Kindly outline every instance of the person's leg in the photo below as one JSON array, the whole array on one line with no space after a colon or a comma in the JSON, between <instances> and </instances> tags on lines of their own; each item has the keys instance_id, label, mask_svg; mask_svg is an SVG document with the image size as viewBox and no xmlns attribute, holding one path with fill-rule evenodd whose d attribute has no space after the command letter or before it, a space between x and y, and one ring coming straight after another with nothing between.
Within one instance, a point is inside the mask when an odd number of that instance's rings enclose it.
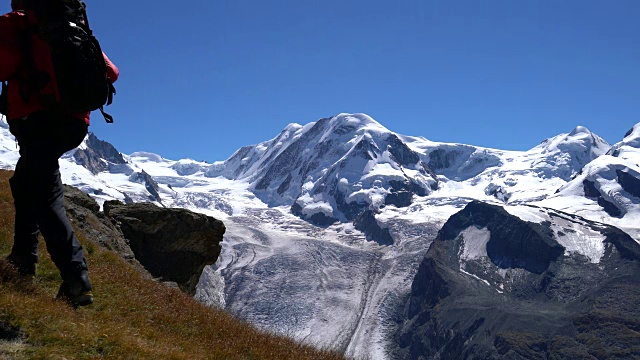
<instances>
[{"instance_id":1,"label":"person's leg","mask_svg":"<svg viewBox=\"0 0 640 360\"><path fill-rule=\"evenodd\" d=\"M49 122L56 124L48 132L48 146L51 150L51 161L55 163L55 170L49 173L50 178L43 178L44 182L41 186L44 190L44 195L40 198L46 201L41 204L38 218L41 232L47 243L47 248L52 257L56 256L56 263L64 278L67 273L72 273L87 269L86 261L82 247L79 243L68 220L64 205L64 190L59 169L58 160L64 153L73 149L80 145L87 133L87 126L82 120L60 118L62 119L53 119Z\"/></svg>"},{"instance_id":2,"label":"person's leg","mask_svg":"<svg viewBox=\"0 0 640 360\"><path fill-rule=\"evenodd\" d=\"M10 129L20 144L20 152L21 156L16 166L15 172L9 182L14 201L15 212L14 235L14 242L11 254L9 255L8 259L23 275L34 275L36 264L38 260L38 237L39 231L37 223L37 216L33 193L32 177L29 170L34 167L30 162L34 159L30 156L33 152L31 148L33 144L29 131L22 120L12 121Z\"/></svg>"},{"instance_id":3,"label":"person's leg","mask_svg":"<svg viewBox=\"0 0 640 360\"><path fill-rule=\"evenodd\" d=\"M36 264L38 261L38 237L39 231L36 219L37 219L36 210L29 185L25 175L25 160L21 158L18 162L14 176L9 181L10 186L14 201L15 212L14 233L14 242L13 247L8 259L18 270L22 275L35 275Z\"/></svg>"},{"instance_id":4,"label":"person's leg","mask_svg":"<svg viewBox=\"0 0 640 360\"><path fill-rule=\"evenodd\" d=\"M68 220L64 206L64 191L59 169L40 174L38 187L39 189L36 204L36 217L39 228L45 240L47 248L52 260L60 271L63 279L67 278L82 270L87 270L83 249L78 241L72 228Z\"/></svg>"},{"instance_id":5,"label":"person's leg","mask_svg":"<svg viewBox=\"0 0 640 360\"><path fill-rule=\"evenodd\" d=\"M48 157L43 157L48 164L43 167L48 170L38 178L42 181L38 185L39 192L37 206L37 222L46 243L48 252L61 273L63 280L58 296L67 300L76 305L89 305L92 301L92 287L88 277L88 269L84 252L68 220L64 205L64 190L59 169L58 160L64 153L78 146L87 134L87 125L78 119L52 118L41 128L47 130L41 140L48 150Z\"/></svg>"},{"instance_id":6,"label":"person's leg","mask_svg":"<svg viewBox=\"0 0 640 360\"><path fill-rule=\"evenodd\" d=\"M88 269L83 249L76 237L66 215L64 204L64 192L59 170L56 170L48 182L49 190L46 197L40 199L45 201L38 205L38 223L46 243L49 254L60 271L63 280L58 293L58 297L66 300L75 306L84 306L93 303L92 288L88 275Z\"/></svg>"},{"instance_id":7,"label":"person's leg","mask_svg":"<svg viewBox=\"0 0 640 360\"><path fill-rule=\"evenodd\" d=\"M87 266L83 249L78 241L68 220L64 206L64 192L59 169L58 159L65 152L80 144L87 130L86 125L78 120L72 121L59 118L49 113L39 113L31 116L23 122L17 137L20 148L22 166L19 178L14 181L21 188L29 190L29 197L25 197L28 209L29 221L35 221L46 242L47 248L52 260L61 272L63 283L60 289L59 296L67 299L75 305L85 305L91 302L91 286L87 274Z\"/></svg>"}]
</instances>

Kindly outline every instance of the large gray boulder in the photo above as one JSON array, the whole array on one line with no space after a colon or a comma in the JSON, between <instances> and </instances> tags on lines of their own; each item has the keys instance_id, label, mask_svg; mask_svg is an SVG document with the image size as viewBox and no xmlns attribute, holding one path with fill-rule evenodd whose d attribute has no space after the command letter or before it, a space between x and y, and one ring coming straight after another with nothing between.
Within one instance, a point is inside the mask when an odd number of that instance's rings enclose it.
<instances>
[{"instance_id":1,"label":"large gray boulder","mask_svg":"<svg viewBox=\"0 0 640 360\"><path fill-rule=\"evenodd\" d=\"M195 213L185 209L172 209L162 208L150 203L123 204L117 201L109 201L104 203L104 211L106 216L115 222L128 242L136 258L153 276L161 278L165 281L175 282L185 292L194 295L199 278L205 266L213 264L219 256L225 227L222 222L206 215Z\"/></svg>"}]
</instances>

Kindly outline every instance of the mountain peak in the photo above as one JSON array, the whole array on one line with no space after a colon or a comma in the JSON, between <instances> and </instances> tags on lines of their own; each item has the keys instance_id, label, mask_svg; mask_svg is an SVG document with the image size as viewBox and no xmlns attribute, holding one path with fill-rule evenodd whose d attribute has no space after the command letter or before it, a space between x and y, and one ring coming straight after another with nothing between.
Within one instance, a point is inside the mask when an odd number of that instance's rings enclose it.
<instances>
[{"instance_id":1,"label":"mountain peak","mask_svg":"<svg viewBox=\"0 0 640 360\"><path fill-rule=\"evenodd\" d=\"M377 132L390 132L390 131L367 114L359 113L352 114L350 113L342 113L332 117L329 121L330 127L336 129L351 129L357 132L362 131L373 130Z\"/></svg>"},{"instance_id":2,"label":"mountain peak","mask_svg":"<svg viewBox=\"0 0 640 360\"><path fill-rule=\"evenodd\" d=\"M362 125L375 124L381 126L378 122L368 115L363 113L340 113L331 118L334 122L347 123L357 125Z\"/></svg>"},{"instance_id":3,"label":"mountain peak","mask_svg":"<svg viewBox=\"0 0 640 360\"><path fill-rule=\"evenodd\" d=\"M111 165L125 165L126 161L120 152L111 144L96 137L94 133L89 132L82 143L78 148L70 152L77 163L85 167L95 175L102 171L105 171L109 169Z\"/></svg>"},{"instance_id":4,"label":"mountain peak","mask_svg":"<svg viewBox=\"0 0 640 360\"><path fill-rule=\"evenodd\" d=\"M218 169L211 171L207 176L221 175L233 179L244 179L250 182L254 193L263 201L271 206L290 205L294 214L307 218L321 219L323 224L335 221L350 221L361 212L370 207L375 208L390 204L407 207L413 194L424 196L437 187L437 179L418 154L399 137L366 114L341 113L303 126L291 123L275 139L239 150Z\"/></svg>"},{"instance_id":5,"label":"mountain peak","mask_svg":"<svg viewBox=\"0 0 640 360\"><path fill-rule=\"evenodd\" d=\"M133 158L139 158L139 160L143 160L151 162L162 162L166 160L161 156L157 154L149 152L142 151L138 151L138 152L131 153L129 156Z\"/></svg>"},{"instance_id":6,"label":"mountain peak","mask_svg":"<svg viewBox=\"0 0 640 360\"><path fill-rule=\"evenodd\" d=\"M578 173L587 164L600 156L604 155L611 149L611 145L605 140L592 132L584 126L578 126L569 133L564 133L545 140L539 145L529 151L530 155L536 153L543 156L543 161L539 162L538 168L544 168L545 174L559 177L568 181Z\"/></svg>"},{"instance_id":7,"label":"mountain peak","mask_svg":"<svg viewBox=\"0 0 640 360\"><path fill-rule=\"evenodd\" d=\"M599 136L592 132L587 128L583 126L578 126L567 134L567 132L545 140L538 146L536 148L541 149L545 152L556 152L558 151L571 153L580 152L590 152L597 157L607 152L611 146L608 142Z\"/></svg>"},{"instance_id":8,"label":"mountain peak","mask_svg":"<svg viewBox=\"0 0 640 360\"><path fill-rule=\"evenodd\" d=\"M304 127L300 124L296 123L290 123L284 128L283 132L294 132L299 130L303 128Z\"/></svg>"},{"instance_id":9,"label":"mountain peak","mask_svg":"<svg viewBox=\"0 0 640 360\"><path fill-rule=\"evenodd\" d=\"M593 133L587 128L583 126L578 126L568 135L571 136L575 136L579 134L585 134L592 135Z\"/></svg>"}]
</instances>

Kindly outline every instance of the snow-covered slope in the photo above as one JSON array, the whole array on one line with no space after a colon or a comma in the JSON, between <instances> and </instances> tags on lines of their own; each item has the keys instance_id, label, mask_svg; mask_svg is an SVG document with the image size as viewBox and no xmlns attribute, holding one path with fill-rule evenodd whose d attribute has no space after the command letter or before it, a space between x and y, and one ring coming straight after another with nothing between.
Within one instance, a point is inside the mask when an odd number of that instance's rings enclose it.
<instances>
[{"instance_id":1,"label":"snow-covered slope","mask_svg":"<svg viewBox=\"0 0 640 360\"><path fill-rule=\"evenodd\" d=\"M122 156L110 145L90 135L78 149L66 154L60 161L64 182L78 187L101 202L113 199L129 202L151 201L163 206L186 208L211 215L225 222L228 228L219 262L204 271L196 296L207 305L220 306L265 329L280 332L314 344L332 346L352 356L386 359L389 340L424 255L444 223L473 200L502 205L525 220L543 224L553 211L579 215L587 219L618 226L638 240L640 204L636 185L640 178L640 125L633 128L623 141L612 147L583 126L552 138L527 151L506 151L463 144L433 142L424 138L395 134L365 114L341 114L304 125L290 124L278 136L261 144L243 147L226 160L211 164L188 159L173 161L145 151ZM560 240L567 253L577 253L596 263L601 256L600 238L568 235ZM472 262L485 256L487 236L483 229L470 228L463 234L476 240L465 244L461 257ZM12 168L18 159L16 145L5 124L0 123L0 167ZM470 268L466 272L480 276Z\"/></svg>"},{"instance_id":2,"label":"snow-covered slope","mask_svg":"<svg viewBox=\"0 0 640 360\"><path fill-rule=\"evenodd\" d=\"M629 130L625 135L624 139L620 142L612 146L608 153L608 154L612 156L617 157L634 162L636 166L640 166L639 160L640 156L640 124L637 124Z\"/></svg>"},{"instance_id":3,"label":"snow-covered slope","mask_svg":"<svg viewBox=\"0 0 640 360\"><path fill-rule=\"evenodd\" d=\"M356 215L368 208L377 209L386 204L397 203L410 194L426 195L438 186L434 174L415 152L396 134L385 128L367 115L361 114L341 114L331 118L327 118L302 126L295 124L289 125L276 139L251 147L244 147L222 164L216 164L207 171L206 176L224 176L230 179L248 181L254 193L270 206L292 206L293 212L303 218L325 225L340 221L352 220Z\"/></svg>"},{"instance_id":4,"label":"snow-covered slope","mask_svg":"<svg viewBox=\"0 0 640 360\"><path fill-rule=\"evenodd\" d=\"M640 124L635 126L628 132L622 141L610 147L605 155L601 155L583 167L569 182L558 189L557 193L537 203L538 205L550 207L580 215L593 220L611 224L623 229L635 237L639 236L638 229L640 222Z\"/></svg>"}]
</instances>

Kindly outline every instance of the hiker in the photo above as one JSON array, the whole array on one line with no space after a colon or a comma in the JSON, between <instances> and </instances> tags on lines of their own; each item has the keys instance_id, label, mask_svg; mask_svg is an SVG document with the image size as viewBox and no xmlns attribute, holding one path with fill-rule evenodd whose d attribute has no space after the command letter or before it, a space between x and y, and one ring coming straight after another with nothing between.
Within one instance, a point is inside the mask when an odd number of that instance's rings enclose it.
<instances>
[{"instance_id":1,"label":"hiker","mask_svg":"<svg viewBox=\"0 0 640 360\"><path fill-rule=\"evenodd\" d=\"M7 260L23 275L31 277L35 274L38 257L38 233L42 232L50 257L59 270L63 281L57 296L76 306L85 306L93 302L87 264L83 249L75 236L65 212L64 203L64 192L58 161L64 153L80 145L87 133L90 117L89 111L70 113L45 104L43 98L33 91L33 60L27 56L36 50L28 50L30 45L25 43L25 34L30 24L23 5L31 0L11 0L12 11L0 17L0 81L8 81L7 119L11 132L17 140L20 156L13 176L9 181L15 208L15 231L13 248ZM103 53L107 68L108 81L115 82L120 72ZM37 57L38 53L30 55Z\"/></svg>"}]
</instances>

